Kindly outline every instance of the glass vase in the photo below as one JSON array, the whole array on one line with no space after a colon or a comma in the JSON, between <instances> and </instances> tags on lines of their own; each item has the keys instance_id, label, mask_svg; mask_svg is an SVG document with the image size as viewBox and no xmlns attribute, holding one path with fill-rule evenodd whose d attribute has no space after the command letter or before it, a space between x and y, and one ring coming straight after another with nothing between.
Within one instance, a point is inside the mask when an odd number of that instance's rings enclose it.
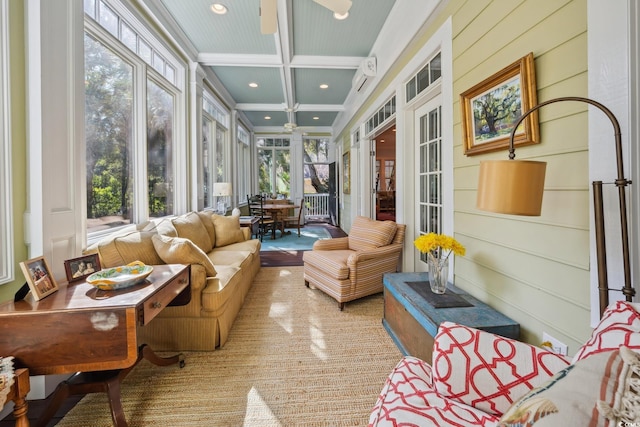
<instances>
[{"instance_id":1,"label":"glass vase","mask_svg":"<svg viewBox=\"0 0 640 427\"><path fill-rule=\"evenodd\" d=\"M446 290L448 277L449 263L449 257L443 258L428 256L429 280L431 291L436 294L444 294Z\"/></svg>"}]
</instances>

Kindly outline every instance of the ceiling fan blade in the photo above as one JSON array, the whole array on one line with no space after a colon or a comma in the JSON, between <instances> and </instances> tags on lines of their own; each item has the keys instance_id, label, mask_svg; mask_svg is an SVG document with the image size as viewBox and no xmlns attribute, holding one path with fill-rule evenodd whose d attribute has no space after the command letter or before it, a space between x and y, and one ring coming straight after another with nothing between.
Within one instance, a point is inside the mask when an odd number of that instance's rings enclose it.
<instances>
[{"instance_id":1,"label":"ceiling fan blade","mask_svg":"<svg viewBox=\"0 0 640 427\"><path fill-rule=\"evenodd\" d=\"M277 29L277 0L260 0L260 14L261 34L272 34L276 33Z\"/></svg>"},{"instance_id":2,"label":"ceiling fan blade","mask_svg":"<svg viewBox=\"0 0 640 427\"><path fill-rule=\"evenodd\" d=\"M325 7L335 13L341 15L343 15L347 13L352 5L352 0L313 0L317 3Z\"/></svg>"}]
</instances>

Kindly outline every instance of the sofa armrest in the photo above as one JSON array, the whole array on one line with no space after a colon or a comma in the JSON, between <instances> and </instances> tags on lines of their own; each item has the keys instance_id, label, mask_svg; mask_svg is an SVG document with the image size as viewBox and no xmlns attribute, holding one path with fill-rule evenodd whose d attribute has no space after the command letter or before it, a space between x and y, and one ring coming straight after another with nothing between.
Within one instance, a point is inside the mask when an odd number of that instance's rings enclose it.
<instances>
[{"instance_id":1,"label":"sofa armrest","mask_svg":"<svg viewBox=\"0 0 640 427\"><path fill-rule=\"evenodd\" d=\"M339 237L341 238L326 239L322 239L315 241L313 246L313 250L338 250L349 249L348 242L348 237Z\"/></svg>"},{"instance_id":2,"label":"sofa armrest","mask_svg":"<svg viewBox=\"0 0 640 427\"><path fill-rule=\"evenodd\" d=\"M541 348L522 342L451 322L442 322L434 341L433 358L433 374L434 386L440 395L482 410L490 414L501 415L516 401L530 390L540 385L556 373L571 364L569 359Z\"/></svg>"}]
</instances>

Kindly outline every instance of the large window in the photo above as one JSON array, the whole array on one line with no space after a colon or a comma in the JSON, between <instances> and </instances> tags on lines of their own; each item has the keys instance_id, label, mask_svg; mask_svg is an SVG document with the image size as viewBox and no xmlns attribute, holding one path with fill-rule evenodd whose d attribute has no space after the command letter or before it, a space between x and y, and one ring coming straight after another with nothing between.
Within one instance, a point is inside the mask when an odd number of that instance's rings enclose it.
<instances>
[{"instance_id":1,"label":"large window","mask_svg":"<svg viewBox=\"0 0 640 427\"><path fill-rule=\"evenodd\" d=\"M274 196L282 195L289 198L290 192L290 163L291 159L289 138L258 138L257 143L258 179L259 193L268 194Z\"/></svg>"},{"instance_id":2,"label":"large window","mask_svg":"<svg viewBox=\"0 0 640 427\"><path fill-rule=\"evenodd\" d=\"M178 84L184 74L184 68L117 0L85 0L85 111L87 230L90 240L123 225L140 222L150 218L174 214L178 195L174 190L177 175L176 152L177 115L184 116L179 107L183 96Z\"/></svg>"},{"instance_id":3,"label":"large window","mask_svg":"<svg viewBox=\"0 0 640 427\"><path fill-rule=\"evenodd\" d=\"M245 199L245 197L251 193L250 186L250 145L250 135L247 129L238 124L237 131L237 189L233 192L237 195L237 199L241 204Z\"/></svg>"},{"instance_id":4,"label":"large window","mask_svg":"<svg viewBox=\"0 0 640 427\"><path fill-rule=\"evenodd\" d=\"M229 114L211 94L205 91L203 96L202 139L202 156L203 184L204 192L203 197L204 203L204 207L212 207L216 201L216 197L212 193L214 182L229 182L231 173L227 159L231 158L228 139L228 132Z\"/></svg>"}]
</instances>

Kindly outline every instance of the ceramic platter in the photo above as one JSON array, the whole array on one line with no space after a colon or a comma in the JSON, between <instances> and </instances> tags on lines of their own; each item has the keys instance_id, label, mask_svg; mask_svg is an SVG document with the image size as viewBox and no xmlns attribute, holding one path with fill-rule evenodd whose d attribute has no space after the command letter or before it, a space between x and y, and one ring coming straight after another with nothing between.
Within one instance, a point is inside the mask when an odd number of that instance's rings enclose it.
<instances>
[{"instance_id":1,"label":"ceramic platter","mask_svg":"<svg viewBox=\"0 0 640 427\"><path fill-rule=\"evenodd\" d=\"M86 282L102 290L116 290L130 287L143 281L152 273L153 267L142 264L135 264L110 268L94 273L87 277Z\"/></svg>"}]
</instances>

